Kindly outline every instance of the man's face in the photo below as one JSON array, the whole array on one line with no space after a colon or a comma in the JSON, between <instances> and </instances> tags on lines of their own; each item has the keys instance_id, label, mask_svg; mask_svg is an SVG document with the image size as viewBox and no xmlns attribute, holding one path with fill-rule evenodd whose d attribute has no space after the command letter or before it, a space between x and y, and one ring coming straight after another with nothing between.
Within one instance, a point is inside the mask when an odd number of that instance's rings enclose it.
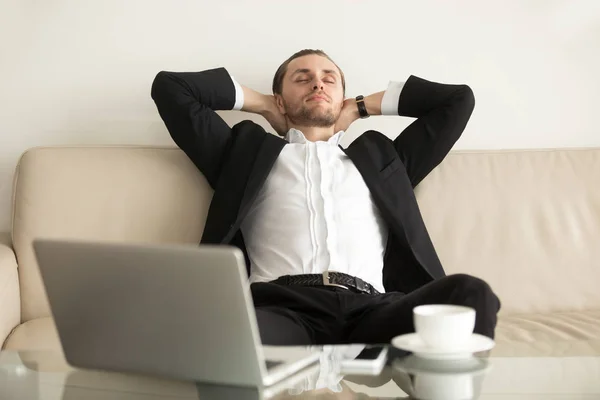
<instances>
[{"instance_id":1,"label":"man's face","mask_svg":"<svg viewBox=\"0 0 600 400\"><path fill-rule=\"evenodd\" d=\"M325 57L317 55L309 55L297 58L290 62L283 80L282 96L277 96L280 111L286 115L292 123L305 126L324 127L333 126L339 117L344 98L342 81L340 73L335 64Z\"/></svg>"}]
</instances>

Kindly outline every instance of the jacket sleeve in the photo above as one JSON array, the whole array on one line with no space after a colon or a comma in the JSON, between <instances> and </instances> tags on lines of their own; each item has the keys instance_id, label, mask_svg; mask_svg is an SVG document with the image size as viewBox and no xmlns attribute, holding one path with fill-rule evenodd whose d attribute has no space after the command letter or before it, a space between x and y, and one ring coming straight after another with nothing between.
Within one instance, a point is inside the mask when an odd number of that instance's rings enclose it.
<instances>
[{"instance_id":1,"label":"jacket sleeve","mask_svg":"<svg viewBox=\"0 0 600 400\"><path fill-rule=\"evenodd\" d=\"M417 118L394 140L394 145L406 169L413 188L417 186L445 157L463 132L474 109L475 101L473 92L469 86L437 83L433 82L411 75L404 85L398 101L398 115Z\"/></svg>"},{"instance_id":2,"label":"jacket sleeve","mask_svg":"<svg viewBox=\"0 0 600 400\"><path fill-rule=\"evenodd\" d=\"M175 143L181 148L204 175L209 183L214 190L225 157L231 142L231 129L214 110L232 110L236 100L236 93L233 80L225 68L217 68L198 72L176 72L162 71L157 74L152 84L151 96L157 107L158 111Z\"/></svg>"}]
</instances>

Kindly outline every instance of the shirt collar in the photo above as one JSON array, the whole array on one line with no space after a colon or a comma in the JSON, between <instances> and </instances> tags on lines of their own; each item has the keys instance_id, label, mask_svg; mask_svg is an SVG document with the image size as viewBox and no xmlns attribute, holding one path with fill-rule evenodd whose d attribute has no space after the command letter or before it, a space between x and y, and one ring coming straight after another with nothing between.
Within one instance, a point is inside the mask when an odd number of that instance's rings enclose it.
<instances>
[{"instance_id":1,"label":"shirt collar","mask_svg":"<svg viewBox=\"0 0 600 400\"><path fill-rule=\"evenodd\" d=\"M286 134L285 139L290 143L307 143L308 141L302 132L292 127ZM326 141L331 144L338 146L340 142L344 135L345 131L339 131Z\"/></svg>"}]
</instances>

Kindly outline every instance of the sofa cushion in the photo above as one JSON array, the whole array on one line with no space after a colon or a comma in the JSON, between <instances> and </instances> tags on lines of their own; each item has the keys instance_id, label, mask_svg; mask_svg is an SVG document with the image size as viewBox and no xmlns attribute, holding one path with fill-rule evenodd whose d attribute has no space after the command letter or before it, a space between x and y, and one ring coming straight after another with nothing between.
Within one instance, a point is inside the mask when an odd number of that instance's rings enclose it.
<instances>
[{"instance_id":1,"label":"sofa cushion","mask_svg":"<svg viewBox=\"0 0 600 400\"><path fill-rule=\"evenodd\" d=\"M176 148L136 147L132 146L108 147L63 147L30 149L20 159L15 177L13 220L13 245L18 259L23 321L50 315L47 299L39 274L31 243L33 239L41 237L127 242L172 243L199 243L212 193L204 178L182 151Z\"/></svg>"},{"instance_id":2,"label":"sofa cushion","mask_svg":"<svg viewBox=\"0 0 600 400\"><path fill-rule=\"evenodd\" d=\"M496 331L497 336L503 341L523 341L527 342L540 341L571 340L586 340L595 339L600 340L600 309L577 312L561 312L542 314L521 314L504 316L499 321Z\"/></svg>"},{"instance_id":3,"label":"sofa cushion","mask_svg":"<svg viewBox=\"0 0 600 400\"><path fill-rule=\"evenodd\" d=\"M4 349L9 350L47 350L62 351L62 347L59 338L53 319L50 317L43 317L30 320L16 327L6 340Z\"/></svg>"},{"instance_id":4,"label":"sofa cushion","mask_svg":"<svg viewBox=\"0 0 600 400\"><path fill-rule=\"evenodd\" d=\"M432 240L447 273L466 273L485 279L501 299L502 304L501 315L546 313L600 309L600 267L600 183L600 148L582 149L470 151L452 152L416 189L417 199Z\"/></svg>"},{"instance_id":5,"label":"sofa cushion","mask_svg":"<svg viewBox=\"0 0 600 400\"><path fill-rule=\"evenodd\" d=\"M519 314L503 316L499 319L496 329L496 339L497 345L492 354L499 356L563 356L600 355L600 309L575 312L560 312L540 314Z\"/></svg>"},{"instance_id":6,"label":"sofa cushion","mask_svg":"<svg viewBox=\"0 0 600 400\"><path fill-rule=\"evenodd\" d=\"M562 340L557 339L553 340L544 340L528 342L522 341L497 341L495 346L490 352L492 356L497 357L585 357L600 356L600 339L580 340Z\"/></svg>"}]
</instances>

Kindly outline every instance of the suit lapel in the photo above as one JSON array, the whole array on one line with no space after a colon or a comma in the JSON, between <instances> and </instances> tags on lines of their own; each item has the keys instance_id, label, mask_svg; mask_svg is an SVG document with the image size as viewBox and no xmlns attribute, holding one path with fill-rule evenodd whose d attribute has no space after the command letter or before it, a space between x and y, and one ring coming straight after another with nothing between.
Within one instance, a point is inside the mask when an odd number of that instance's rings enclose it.
<instances>
[{"instance_id":1,"label":"suit lapel","mask_svg":"<svg viewBox=\"0 0 600 400\"><path fill-rule=\"evenodd\" d=\"M244 195L241 202L239 215L243 218L253 202L271 170L275 162L283 148L287 143L284 139L268 133L265 134L261 147L256 155L256 159L252 168Z\"/></svg>"},{"instance_id":2,"label":"suit lapel","mask_svg":"<svg viewBox=\"0 0 600 400\"><path fill-rule=\"evenodd\" d=\"M427 261L413 244L422 240L418 236L422 233L417 230L406 230L419 225L420 214L412 186L394 149L392 162L386 158L389 157L387 149L383 149L385 143L378 139L379 132L367 131L356 139L345 149L339 146L352 161L363 178L373 197L374 202L398 240L398 245L410 248L415 258L431 277L440 275L434 266Z\"/></svg>"},{"instance_id":3,"label":"suit lapel","mask_svg":"<svg viewBox=\"0 0 600 400\"><path fill-rule=\"evenodd\" d=\"M281 151L287 142L286 140L282 138L269 133L263 130L263 135L262 142L256 154L251 169L237 215L236 223L228 230L227 235L223 238L223 242L228 242L239 228L241 222L249 210L259 192Z\"/></svg>"},{"instance_id":4,"label":"suit lapel","mask_svg":"<svg viewBox=\"0 0 600 400\"><path fill-rule=\"evenodd\" d=\"M388 198L383 191L376 162L373 157L380 157L373 149L372 144L367 138L365 133L356 139L345 149L340 145L338 146L351 160L356 167L363 178L373 197L375 204L379 209L383 217L388 223L395 218L395 213L392 205L389 203Z\"/></svg>"}]
</instances>

